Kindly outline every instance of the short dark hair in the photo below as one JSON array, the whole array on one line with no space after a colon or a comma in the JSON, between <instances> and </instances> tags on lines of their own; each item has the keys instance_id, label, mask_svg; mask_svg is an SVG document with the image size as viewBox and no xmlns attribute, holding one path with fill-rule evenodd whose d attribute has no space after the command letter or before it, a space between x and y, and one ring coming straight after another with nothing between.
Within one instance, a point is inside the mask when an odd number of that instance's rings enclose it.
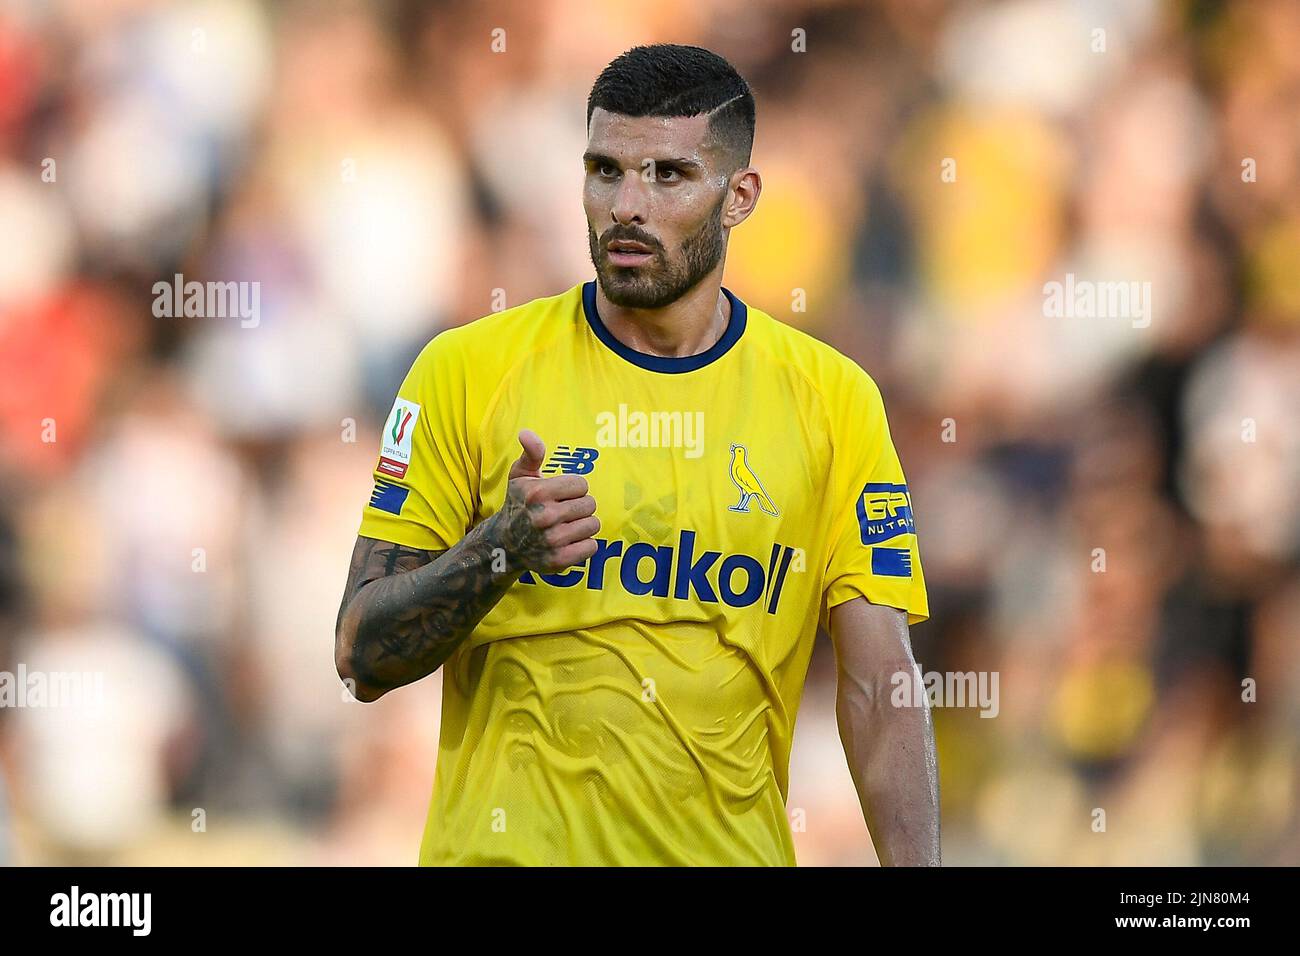
<instances>
[{"instance_id":1,"label":"short dark hair","mask_svg":"<svg viewBox=\"0 0 1300 956\"><path fill-rule=\"evenodd\" d=\"M748 84L725 58L700 47L670 44L655 44L632 48L614 59L598 76L587 99L587 128L596 107L627 116L688 117L710 112L709 130L719 145L736 159L736 169L749 164L755 128L755 101Z\"/></svg>"}]
</instances>

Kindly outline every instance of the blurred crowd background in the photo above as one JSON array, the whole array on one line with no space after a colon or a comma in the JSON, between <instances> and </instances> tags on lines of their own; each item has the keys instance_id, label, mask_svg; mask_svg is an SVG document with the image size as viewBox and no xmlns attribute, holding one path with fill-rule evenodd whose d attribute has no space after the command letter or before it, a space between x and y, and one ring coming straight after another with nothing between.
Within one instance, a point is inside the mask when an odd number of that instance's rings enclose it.
<instances>
[{"instance_id":1,"label":"blurred crowd background","mask_svg":"<svg viewBox=\"0 0 1300 956\"><path fill-rule=\"evenodd\" d=\"M324 3L5 0L0 5L0 671L92 671L105 675L102 708L0 708L0 860L11 863L414 864L437 752L439 676L367 706L349 702L332 667L333 624L386 410L411 358L438 329L488 314L498 288L511 306L591 278L580 197L586 92L602 66L628 47L656 40L704 45L731 59L755 87L764 193L756 214L732 235L725 284L746 300L852 354L880 384L913 493L933 617L912 631L922 671L998 673L998 716L967 706L935 709L948 864L1300 863L1300 30L1295 0L1092 0L580 3L576 1ZM810 672L790 774L801 864L874 863L834 722L834 660L823 636ZM260 320L154 317L154 282L184 279L260 282ZM1151 283L1151 320L1047 316L1043 285L1066 278Z\"/></svg>"}]
</instances>

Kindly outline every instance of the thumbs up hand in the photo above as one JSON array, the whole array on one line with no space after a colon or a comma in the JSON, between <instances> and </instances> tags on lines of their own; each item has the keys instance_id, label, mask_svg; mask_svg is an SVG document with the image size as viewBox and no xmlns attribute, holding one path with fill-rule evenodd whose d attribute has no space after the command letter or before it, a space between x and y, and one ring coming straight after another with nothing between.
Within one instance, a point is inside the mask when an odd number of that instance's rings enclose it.
<instances>
[{"instance_id":1,"label":"thumbs up hand","mask_svg":"<svg viewBox=\"0 0 1300 956\"><path fill-rule=\"evenodd\" d=\"M502 509L489 520L494 521L493 536L505 551L510 569L553 573L581 563L595 553L597 545L593 537L600 530L600 520L594 516L596 501L589 493L587 480L579 475L562 475L545 478L540 476L547 449L540 436L525 428L518 435L522 453L510 468L507 494Z\"/></svg>"}]
</instances>

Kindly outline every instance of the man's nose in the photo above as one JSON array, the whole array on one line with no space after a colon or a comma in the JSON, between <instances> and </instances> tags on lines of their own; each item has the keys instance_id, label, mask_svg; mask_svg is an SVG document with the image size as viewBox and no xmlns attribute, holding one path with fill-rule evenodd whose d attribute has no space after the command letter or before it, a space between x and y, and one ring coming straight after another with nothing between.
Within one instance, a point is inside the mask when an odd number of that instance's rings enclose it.
<instances>
[{"instance_id":1,"label":"man's nose","mask_svg":"<svg viewBox=\"0 0 1300 956\"><path fill-rule=\"evenodd\" d=\"M644 225L646 221L647 190L639 171L628 170L624 175L617 189L611 209L612 219L619 224L626 225L634 223Z\"/></svg>"}]
</instances>

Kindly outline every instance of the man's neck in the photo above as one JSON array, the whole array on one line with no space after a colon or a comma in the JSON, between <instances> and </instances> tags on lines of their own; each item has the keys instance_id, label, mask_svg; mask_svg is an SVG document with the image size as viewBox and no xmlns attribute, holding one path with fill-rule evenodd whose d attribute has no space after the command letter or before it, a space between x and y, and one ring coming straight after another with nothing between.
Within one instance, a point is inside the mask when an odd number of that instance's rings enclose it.
<instances>
[{"instance_id":1,"label":"man's neck","mask_svg":"<svg viewBox=\"0 0 1300 956\"><path fill-rule=\"evenodd\" d=\"M721 291L721 273L706 278L669 306L657 309L627 308L611 304L597 282L596 300L600 318L611 334L624 345L638 352L663 357L679 357L695 355L706 351L722 337L728 326L731 315L730 302Z\"/></svg>"}]
</instances>

